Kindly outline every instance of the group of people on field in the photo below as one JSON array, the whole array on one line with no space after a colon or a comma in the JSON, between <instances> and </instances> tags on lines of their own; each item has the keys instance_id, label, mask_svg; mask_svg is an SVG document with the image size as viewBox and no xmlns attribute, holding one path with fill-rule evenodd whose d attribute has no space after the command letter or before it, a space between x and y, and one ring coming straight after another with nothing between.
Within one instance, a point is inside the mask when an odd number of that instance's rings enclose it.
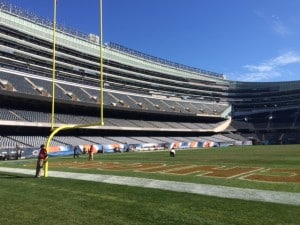
<instances>
[{"instance_id":1,"label":"group of people on field","mask_svg":"<svg viewBox=\"0 0 300 225\"><path fill-rule=\"evenodd\" d=\"M46 148L44 144L43 143L40 147L40 151L39 151L37 163L36 168L36 172L35 177L39 178L41 175L41 171L44 167L47 162L48 156L48 154ZM89 155L88 160L91 161L93 160L94 156L94 152L96 152L96 149L93 143L87 151L88 155ZM73 158L79 158L79 150L77 146L75 146L74 149ZM176 153L174 149L171 149L170 152L170 157L175 157L175 155ZM86 154L86 148L84 148L83 151L84 154Z\"/></svg>"},{"instance_id":2,"label":"group of people on field","mask_svg":"<svg viewBox=\"0 0 300 225\"><path fill-rule=\"evenodd\" d=\"M84 146L83 150L83 154L84 154L88 153L89 157L88 160L91 161L93 160L93 156L94 154L97 150L93 144L88 149L88 151ZM75 149L78 147L75 147L74 150L74 159L75 157ZM77 159L79 156L79 152L77 155Z\"/></svg>"},{"instance_id":3,"label":"group of people on field","mask_svg":"<svg viewBox=\"0 0 300 225\"><path fill-rule=\"evenodd\" d=\"M39 178L40 177L41 177L42 170L46 164L47 163L48 155L46 147L43 143L40 147L39 153L37 159L38 157L37 161L35 177ZM91 145L87 152L88 152L89 157L88 158L89 161L92 161L94 157L94 152L96 152L96 149L94 145ZM80 155L79 149L76 145L73 150L73 158L79 158L79 153ZM85 147L84 150L85 151L86 151Z\"/></svg>"}]
</instances>

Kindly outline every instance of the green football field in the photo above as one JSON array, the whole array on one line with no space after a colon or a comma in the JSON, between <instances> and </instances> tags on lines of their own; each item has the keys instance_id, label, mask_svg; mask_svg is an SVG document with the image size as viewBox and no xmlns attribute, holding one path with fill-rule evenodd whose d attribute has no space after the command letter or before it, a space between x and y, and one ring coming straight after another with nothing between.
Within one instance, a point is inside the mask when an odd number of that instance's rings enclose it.
<instances>
[{"instance_id":1,"label":"green football field","mask_svg":"<svg viewBox=\"0 0 300 225\"><path fill-rule=\"evenodd\" d=\"M17 174L0 172L1 224L217 224L300 224L300 205L294 205L241 200L155 189L108 184L103 183L50 177L37 179L30 175ZM116 175L130 177L135 177L200 184L209 184L243 188L287 192L300 194L300 145L290 145L288 146L251 146L187 150L177 150L175 158L169 156L168 151L148 152L134 152L114 154L96 154L92 163L85 155L81 155L79 159L75 159L71 156L49 158L49 171L61 171L94 174ZM35 159L13 161L0 161L0 167L35 169Z\"/></svg>"}]
</instances>

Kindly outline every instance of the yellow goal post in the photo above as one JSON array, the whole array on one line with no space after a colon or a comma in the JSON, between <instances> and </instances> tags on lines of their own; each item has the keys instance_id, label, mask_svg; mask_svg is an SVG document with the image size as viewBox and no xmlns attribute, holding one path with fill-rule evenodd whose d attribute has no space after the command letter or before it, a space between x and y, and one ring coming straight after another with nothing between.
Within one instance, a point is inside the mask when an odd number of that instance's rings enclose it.
<instances>
[{"instance_id":1,"label":"yellow goal post","mask_svg":"<svg viewBox=\"0 0 300 225\"><path fill-rule=\"evenodd\" d=\"M86 124L74 125L66 125L59 127L54 127L55 121L55 88L56 76L55 78L56 70L56 24L57 4L57 0L52 0L54 1L54 5L53 28L53 53L52 84L52 99L51 122L51 133L47 140L46 147L47 151L49 150L51 141L55 135L59 132L63 130L76 129L89 127L100 126L104 125L104 91L103 68L103 49L102 45L103 41L103 25L102 21L103 13L102 8L103 8L102 4L102 0L99 0L100 30L100 38L99 43L100 55L99 60L100 58L100 73L99 77L100 81L100 90L99 94L100 102L100 121L97 123ZM48 177L49 163L48 157L44 165L44 177Z\"/></svg>"}]
</instances>

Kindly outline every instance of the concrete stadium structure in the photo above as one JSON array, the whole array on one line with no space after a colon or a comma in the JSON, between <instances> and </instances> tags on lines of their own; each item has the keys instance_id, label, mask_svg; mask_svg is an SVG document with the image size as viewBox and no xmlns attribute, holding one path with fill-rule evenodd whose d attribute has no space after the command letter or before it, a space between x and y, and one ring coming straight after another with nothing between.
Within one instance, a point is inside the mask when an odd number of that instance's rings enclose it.
<instances>
[{"instance_id":1,"label":"concrete stadium structure","mask_svg":"<svg viewBox=\"0 0 300 225\"><path fill-rule=\"evenodd\" d=\"M260 83L239 82L227 80L224 75L179 64L145 54L114 43L103 45L104 91L104 126L68 131L54 138L51 145L79 145L89 143L105 144L124 143L134 144L145 143L164 143L205 141L221 144L245 144L262 142L267 143L299 143L299 130L300 82ZM45 142L50 131L53 53L53 26L52 22L10 4L0 3L0 40L1 44L0 55L0 130L1 148L13 148L18 145L36 147ZM55 97L56 101L55 122L56 127L68 124L78 124L95 123L99 121L100 87L99 80L100 56L99 37L93 34L85 34L66 27L57 26L56 39L56 72Z\"/></svg>"}]
</instances>

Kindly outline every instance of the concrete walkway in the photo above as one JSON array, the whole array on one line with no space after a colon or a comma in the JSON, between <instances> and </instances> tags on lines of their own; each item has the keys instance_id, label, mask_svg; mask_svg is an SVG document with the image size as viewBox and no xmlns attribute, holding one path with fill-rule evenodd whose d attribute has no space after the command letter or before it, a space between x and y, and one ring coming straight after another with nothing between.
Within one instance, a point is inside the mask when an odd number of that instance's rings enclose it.
<instances>
[{"instance_id":1,"label":"concrete walkway","mask_svg":"<svg viewBox=\"0 0 300 225\"><path fill-rule=\"evenodd\" d=\"M77 173L53 171L49 171L49 177L53 177L71 179L99 182L105 183L141 187L148 188L152 188L172 191L189 193L212 196L224 198L239 199L243 200L267 202L300 206L300 193L295 193L274 191L270 191L251 189L247 189L232 187L228 187L217 185L198 184L182 182L168 181L157 180L151 179L130 177L118 176L105 175L93 174ZM30 169L23 169L0 167L0 171L4 172L22 174L30 175L34 176L35 171Z\"/></svg>"}]
</instances>

